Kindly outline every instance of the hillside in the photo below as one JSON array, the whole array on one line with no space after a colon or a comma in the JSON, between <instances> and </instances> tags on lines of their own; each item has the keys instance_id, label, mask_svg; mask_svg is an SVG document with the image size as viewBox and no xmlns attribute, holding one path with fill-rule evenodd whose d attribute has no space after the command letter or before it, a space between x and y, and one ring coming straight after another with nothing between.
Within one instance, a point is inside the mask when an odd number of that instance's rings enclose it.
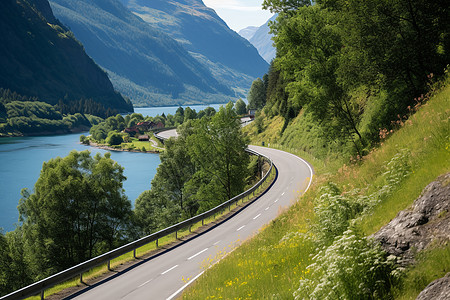
<instances>
[{"instance_id":1,"label":"hillside","mask_svg":"<svg viewBox=\"0 0 450 300\"><path fill-rule=\"evenodd\" d=\"M261 56L269 63L275 58L276 54L276 49L273 45L272 35L270 31L269 23L273 21L277 18L276 14L266 22L266 23L259 27L255 28L249 27L240 31L239 34L248 40L251 44L255 46Z\"/></svg>"},{"instance_id":2,"label":"hillside","mask_svg":"<svg viewBox=\"0 0 450 300\"><path fill-rule=\"evenodd\" d=\"M417 112L413 114L394 131L383 138L381 145L359 161L347 162L316 158L310 153L304 152L302 144L292 142L286 147L276 143L277 139L272 139L270 146L284 150L308 159L314 166L316 173L314 187L260 233L206 272L183 295L183 299L242 298L265 299L269 294L278 299L324 299L327 295L334 299L414 299L428 284L450 272L450 252L447 225L448 213L444 210L450 203L431 204L432 208L423 209L423 204L412 203L422 195L430 199L446 198L445 194L431 187L441 184L448 191L448 181L441 177L450 171L449 133L450 78L447 74L442 84L437 84L418 106ZM397 214L401 218L411 217L401 225L412 231L413 238L427 240L408 252L414 253L413 265L409 257L407 265L400 257L389 256L376 245L365 239L393 220ZM279 123L275 118L265 126L264 133L253 135L253 143L257 144L279 135L280 129L274 127ZM402 241L394 246L403 251L409 249L408 236L401 233L396 238ZM286 128L286 132L296 132L302 127L297 120ZM420 214L434 212L433 219L419 219L416 210L420 210ZM417 225L427 225L427 235L421 235ZM256 123L246 127L248 132L257 132Z\"/></svg>"},{"instance_id":3,"label":"hillside","mask_svg":"<svg viewBox=\"0 0 450 300\"><path fill-rule=\"evenodd\" d=\"M248 40L251 39L259 28L260 27L254 26L249 26L245 28L240 30L238 33L243 37Z\"/></svg>"},{"instance_id":4,"label":"hillside","mask_svg":"<svg viewBox=\"0 0 450 300\"><path fill-rule=\"evenodd\" d=\"M104 113L109 109L124 112L133 110L131 104L126 102L122 96L115 91L108 77L84 51L83 46L73 37L72 33L59 23L54 17L47 1L43 0L26 1L22 0L14 1L8 0L1 2L0 7L0 62L0 88L7 89L29 97L35 97L39 100L54 105L62 99L65 105L72 106L81 99L89 99L101 106ZM76 112L84 112L84 108L78 108Z\"/></svg>"},{"instance_id":5,"label":"hillside","mask_svg":"<svg viewBox=\"0 0 450 300\"><path fill-rule=\"evenodd\" d=\"M268 64L259 56L257 51L251 44L228 27L224 21L211 9L207 7L199 0L178 0L174 1L158 0L121 0L132 12L154 27L164 32L182 44L185 49L213 74L219 82L235 90L238 95L244 95L250 87L253 80L267 72Z\"/></svg>"},{"instance_id":6,"label":"hillside","mask_svg":"<svg viewBox=\"0 0 450 300\"><path fill-rule=\"evenodd\" d=\"M133 14L117 0L107 0L98 2L67 0L55 0L50 2L57 18L63 23L69 26L76 36L84 45L88 54L103 68L108 72L115 87L125 95L131 98L135 105L146 106L172 105L202 103L220 100L226 102L233 93L229 88L219 83L206 68L200 64L177 42L166 34L148 24Z\"/></svg>"}]
</instances>

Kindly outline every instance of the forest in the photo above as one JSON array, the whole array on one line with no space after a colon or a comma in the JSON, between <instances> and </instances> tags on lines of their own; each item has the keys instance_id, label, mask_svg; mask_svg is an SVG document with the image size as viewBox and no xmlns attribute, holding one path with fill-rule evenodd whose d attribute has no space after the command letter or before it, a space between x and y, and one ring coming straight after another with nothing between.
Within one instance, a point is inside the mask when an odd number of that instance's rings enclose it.
<instances>
[{"instance_id":1,"label":"forest","mask_svg":"<svg viewBox=\"0 0 450 300\"><path fill-rule=\"evenodd\" d=\"M270 25L277 54L267 74L253 83L250 93L256 100L256 108L261 109L258 131L263 132L262 119L281 116L284 123L280 133L283 144L288 144L295 140L304 145L304 150L322 158L332 153L343 155L348 158L367 155L380 140L380 130L390 130L395 128L397 123L405 120L421 102L430 85L442 76L447 65L450 61L449 20L448 4L442 0L424 1L397 0L371 1L333 1L323 0L312 2L305 0L265 0L263 6L273 12L279 13L279 17ZM303 137L283 136L287 127L300 113L303 117Z\"/></svg>"},{"instance_id":2,"label":"forest","mask_svg":"<svg viewBox=\"0 0 450 300\"><path fill-rule=\"evenodd\" d=\"M0 235L0 296L10 292L139 238L208 210L241 193L259 178L258 159L245 152L249 140L242 134L240 121L231 102L225 107L221 107L217 113L212 109L200 112L201 118L187 118L190 109L180 108L175 115L183 123L178 129L180 137L166 141L165 150L161 155L161 163L148 191L143 192L136 201L133 210L131 201L124 195L123 182L126 178L123 174L123 168L111 159L109 154L91 156L89 151L73 151L65 158L58 157L44 163L40 176L32 190L23 189L18 207L20 218L15 230ZM139 121L142 115L134 114L123 117L119 115L107 119L101 126L123 126ZM101 130L93 126L93 135ZM48 114L58 114L49 110Z\"/></svg>"}]
</instances>

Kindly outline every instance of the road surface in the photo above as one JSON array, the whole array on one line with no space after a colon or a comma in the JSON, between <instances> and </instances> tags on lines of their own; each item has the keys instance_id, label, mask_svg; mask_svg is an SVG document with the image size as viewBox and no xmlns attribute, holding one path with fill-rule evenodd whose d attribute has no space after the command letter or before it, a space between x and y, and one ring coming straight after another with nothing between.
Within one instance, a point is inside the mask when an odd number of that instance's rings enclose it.
<instances>
[{"instance_id":1,"label":"road surface","mask_svg":"<svg viewBox=\"0 0 450 300\"><path fill-rule=\"evenodd\" d=\"M220 257L229 252L243 241L253 236L261 228L277 217L281 209L290 206L310 185L313 171L307 163L292 154L273 149L254 146L250 146L251 149L259 152L271 158L278 169L279 173L278 179L270 190L259 199L236 215L213 229L178 247L140 265L79 295L74 299L175 299L187 285L198 277L206 269L208 259L215 261Z\"/></svg>"}]
</instances>

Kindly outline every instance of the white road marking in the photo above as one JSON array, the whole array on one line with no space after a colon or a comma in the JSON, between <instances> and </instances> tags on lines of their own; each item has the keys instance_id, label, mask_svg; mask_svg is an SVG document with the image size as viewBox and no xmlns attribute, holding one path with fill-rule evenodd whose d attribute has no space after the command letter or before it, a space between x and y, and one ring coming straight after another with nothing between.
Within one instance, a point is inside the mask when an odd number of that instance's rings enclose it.
<instances>
[{"instance_id":1,"label":"white road marking","mask_svg":"<svg viewBox=\"0 0 450 300\"><path fill-rule=\"evenodd\" d=\"M279 198L275 200L274 203L278 202Z\"/></svg>"},{"instance_id":2,"label":"white road marking","mask_svg":"<svg viewBox=\"0 0 450 300\"><path fill-rule=\"evenodd\" d=\"M167 270L160 274L163 275L169 272L179 266L177 265L176 265L171 268Z\"/></svg>"},{"instance_id":3,"label":"white road marking","mask_svg":"<svg viewBox=\"0 0 450 300\"><path fill-rule=\"evenodd\" d=\"M245 227L245 225L244 225L240 227L236 230L239 231Z\"/></svg>"},{"instance_id":4,"label":"white road marking","mask_svg":"<svg viewBox=\"0 0 450 300\"><path fill-rule=\"evenodd\" d=\"M174 293L165 300L171 300L173 299L182 291L204 273L204 271L203 271L187 283Z\"/></svg>"},{"instance_id":5,"label":"white road marking","mask_svg":"<svg viewBox=\"0 0 450 300\"><path fill-rule=\"evenodd\" d=\"M208 248L205 249L199 252L188 258L188 260L190 260L195 257L199 255L208 250Z\"/></svg>"},{"instance_id":6,"label":"white road marking","mask_svg":"<svg viewBox=\"0 0 450 300\"><path fill-rule=\"evenodd\" d=\"M147 281L140 285L139 285L138 289L139 288L147 284L153 280L151 279Z\"/></svg>"},{"instance_id":7,"label":"white road marking","mask_svg":"<svg viewBox=\"0 0 450 300\"><path fill-rule=\"evenodd\" d=\"M214 246L220 243L222 241L220 240L218 241L213 244Z\"/></svg>"},{"instance_id":8,"label":"white road marking","mask_svg":"<svg viewBox=\"0 0 450 300\"><path fill-rule=\"evenodd\" d=\"M280 195L282 196L286 193L284 192Z\"/></svg>"},{"instance_id":9,"label":"white road marking","mask_svg":"<svg viewBox=\"0 0 450 300\"><path fill-rule=\"evenodd\" d=\"M267 211L267 209L268 211L270 207L267 207L265 210Z\"/></svg>"},{"instance_id":10,"label":"white road marking","mask_svg":"<svg viewBox=\"0 0 450 300\"><path fill-rule=\"evenodd\" d=\"M260 214L259 214L252 219L255 220L262 215Z\"/></svg>"}]
</instances>

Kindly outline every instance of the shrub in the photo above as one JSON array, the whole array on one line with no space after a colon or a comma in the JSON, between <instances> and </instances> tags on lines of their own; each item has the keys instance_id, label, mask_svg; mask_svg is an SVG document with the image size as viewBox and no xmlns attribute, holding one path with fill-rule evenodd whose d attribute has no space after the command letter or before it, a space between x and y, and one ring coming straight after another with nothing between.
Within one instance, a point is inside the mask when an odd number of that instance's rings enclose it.
<instances>
[{"instance_id":1,"label":"shrub","mask_svg":"<svg viewBox=\"0 0 450 300\"><path fill-rule=\"evenodd\" d=\"M294 293L295 299L373 299L388 298L390 294L390 288L394 278L394 265L395 261L390 257L386 257L386 253L366 239L359 237L354 231L349 230L335 240L331 246L320 251L313 259L314 263L307 268L306 277L300 280L300 284L298 290Z\"/></svg>"}]
</instances>

